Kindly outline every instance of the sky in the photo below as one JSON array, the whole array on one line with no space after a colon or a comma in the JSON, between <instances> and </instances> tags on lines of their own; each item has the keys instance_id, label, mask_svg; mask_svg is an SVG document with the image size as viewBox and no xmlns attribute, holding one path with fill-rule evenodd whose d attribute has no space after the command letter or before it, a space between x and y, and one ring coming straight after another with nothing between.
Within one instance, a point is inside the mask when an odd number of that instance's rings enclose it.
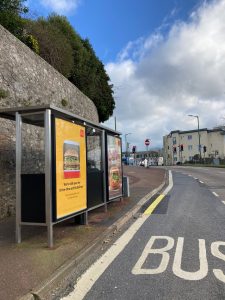
<instances>
[{"instance_id":1,"label":"sky","mask_svg":"<svg viewBox=\"0 0 225 300\"><path fill-rule=\"evenodd\" d=\"M96 54L103 63L114 87L114 93L116 108L112 117L103 125L114 128L116 119L117 130L121 132L124 146L125 133L131 149L135 144L138 150L145 150L144 142L146 138L150 139L150 149L154 149L163 145L163 136L174 130L192 130L197 128L197 119L187 114L199 115L200 128L212 128L225 123L225 0L100 0L28 0L26 3L30 10L29 17L46 16L54 12L67 17L74 28L83 38L89 38Z\"/></svg>"}]
</instances>

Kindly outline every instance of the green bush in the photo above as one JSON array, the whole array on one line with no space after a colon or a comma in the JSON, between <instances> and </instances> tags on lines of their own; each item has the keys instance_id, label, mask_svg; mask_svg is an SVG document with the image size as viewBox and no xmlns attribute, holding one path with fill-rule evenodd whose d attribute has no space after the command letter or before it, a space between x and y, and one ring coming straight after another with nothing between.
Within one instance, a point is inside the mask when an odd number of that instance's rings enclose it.
<instances>
[{"instance_id":1,"label":"green bush","mask_svg":"<svg viewBox=\"0 0 225 300\"><path fill-rule=\"evenodd\" d=\"M30 35L26 35L24 39L25 44L37 54L41 53L40 52L39 44L37 40L33 35L29 34Z\"/></svg>"},{"instance_id":2,"label":"green bush","mask_svg":"<svg viewBox=\"0 0 225 300\"><path fill-rule=\"evenodd\" d=\"M66 107L68 105L68 101L66 99L62 99L61 102L62 106Z\"/></svg>"},{"instance_id":3,"label":"green bush","mask_svg":"<svg viewBox=\"0 0 225 300\"><path fill-rule=\"evenodd\" d=\"M9 96L9 92L5 90L0 88L0 98L3 98L1 99L6 98Z\"/></svg>"}]
</instances>

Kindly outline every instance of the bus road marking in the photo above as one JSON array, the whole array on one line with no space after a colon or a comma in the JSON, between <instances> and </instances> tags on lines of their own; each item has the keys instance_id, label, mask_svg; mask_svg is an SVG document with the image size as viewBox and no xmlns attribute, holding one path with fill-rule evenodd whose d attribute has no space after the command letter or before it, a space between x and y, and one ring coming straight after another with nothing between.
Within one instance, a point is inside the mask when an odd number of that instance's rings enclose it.
<instances>
[{"instance_id":1,"label":"bus road marking","mask_svg":"<svg viewBox=\"0 0 225 300\"><path fill-rule=\"evenodd\" d=\"M105 271L111 264L114 260L124 249L144 223L150 216L150 214L146 215L142 214L142 216L138 218L106 252L94 263L84 272L74 285L74 290L68 295L60 300L80 300L84 298L86 294L90 291L92 287L98 279ZM172 171L169 171L169 183L168 187L164 190L163 195L165 195L172 189L173 185Z\"/></svg>"},{"instance_id":2,"label":"bus road marking","mask_svg":"<svg viewBox=\"0 0 225 300\"><path fill-rule=\"evenodd\" d=\"M157 275L166 271L169 264L169 259L173 260L172 265L172 271L174 275L184 280L189 281L198 281L204 279L208 275L210 266L212 272L218 281L225 283L225 275L223 270L218 268L218 264L216 266L217 268L213 268L213 265L209 264L207 258L211 255L225 262L225 255L221 252L220 248L225 247L225 241L220 241L212 242L211 245L207 253L207 248L206 243L204 239L198 239L198 255L199 259L196 265L195 271L187 271L182 268L182 260L184 245L184 237L178 237L177 242L174 238L167 236L151 236L150 240L147 243L141 255L132 270L132 275ZM145 263L147 259L149 260L154 258L154 255L160 255L161 258L156 267L146 267ZM157 240L165 240L167 244L162 247L154 247L154 245ZM175 245L175 251L173 259L170 251ZM191 259L192 259L192 254L190 255Z\"/></svg>"}]
</instances>

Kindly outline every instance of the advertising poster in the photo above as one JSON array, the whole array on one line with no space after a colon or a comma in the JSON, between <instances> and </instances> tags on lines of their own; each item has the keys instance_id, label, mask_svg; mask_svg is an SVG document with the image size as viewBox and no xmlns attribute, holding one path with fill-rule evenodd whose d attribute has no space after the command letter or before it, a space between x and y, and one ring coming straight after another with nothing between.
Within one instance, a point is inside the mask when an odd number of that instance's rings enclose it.
<instances>
[{"instance_id":1,"label":"advertising poster","mask_svg":"<svg viewBox=\"0 0 225 300\"><path fill-rule=\"evenodd\" d=\"M121 153L121 139L117 137L108 135L107 137L108 153L108 168L109 196L109 200L122 196L122 174Z\"/></svg>"},{"instance_id":2,"label":"advertising poster","mask_svg":"<svg viewBox=\"0 0 225 300\"><path fill-rule=\"evenodd\" d=\"M86 209L87 205L86 184L86 152L85 131L85 127L60 119L56 118L55 121L56 143L56 214L56 218L58 219L80 211Z\"/></svg>"}]
</instances>

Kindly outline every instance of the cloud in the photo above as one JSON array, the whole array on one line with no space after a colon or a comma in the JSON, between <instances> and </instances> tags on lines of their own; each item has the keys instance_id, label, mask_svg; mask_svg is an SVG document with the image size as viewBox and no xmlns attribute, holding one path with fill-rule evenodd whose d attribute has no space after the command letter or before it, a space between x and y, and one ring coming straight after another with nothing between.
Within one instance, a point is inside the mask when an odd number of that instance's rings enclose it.
<instances>
[{"instance_id":1,"label":"cloud","mask_svg":"<svg viewBox=\"0 0 225 300\"><path fill-rule=\"evenodd\" d=\"M177 21L172 25L166 35L159 28L147 38L140 37L137 41L129 42L125 48L119 53L117 61L108 63L106 69L115 87L116 106L115 113L118 122L117 127L122 133L133 132L129 137L131 144L138 146L139 150L144 148L144 140L149 137L152 141L152 147L162 146L162 136L173 130L188 130L197 128L196 119L186 116L190 114L198 114L200 118L200 127L212 128L222 122L222 118L225 114L225 41L224 37L225 29L225 0L219 0L204 3L192 12L187 22ZM113 125L112 119L106 125Z\"/></svg>"},{"instance_id":2,"label":"cloud","mask_svg":"<svg viewBox=\"0 0 225 300\"><path fill-rule=\"evenodd\" d=\"M60 14L64 14L66 13L73 12L76 10L80 3L80 0L41 0L41 4L47 8L52 10L53 11Z\"/></svg>"}]
</instances>

